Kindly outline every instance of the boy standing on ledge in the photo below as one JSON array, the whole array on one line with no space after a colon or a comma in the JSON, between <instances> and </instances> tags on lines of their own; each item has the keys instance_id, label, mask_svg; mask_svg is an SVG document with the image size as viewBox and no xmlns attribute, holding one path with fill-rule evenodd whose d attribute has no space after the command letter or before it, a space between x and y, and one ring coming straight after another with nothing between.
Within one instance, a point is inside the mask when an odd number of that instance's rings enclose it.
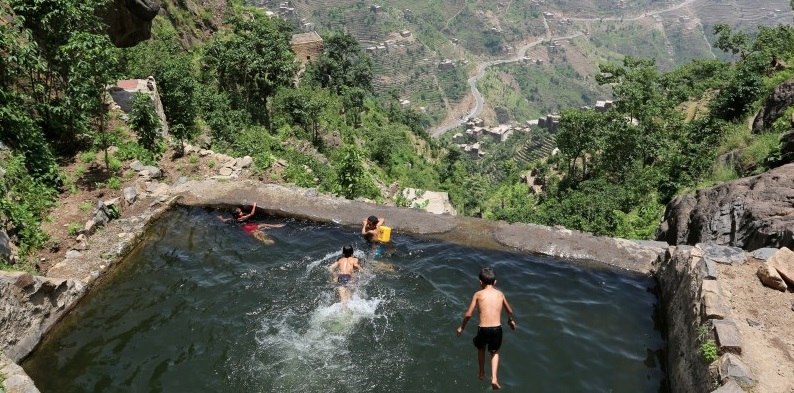
<instances>
[{"instance_id":1,"label":"boy standing on ledge","mask_svg":"<svg viewBox=\"0 0 794 393\"><path fill-rule=\"evenodd\" d=\"M504 307L508 316L508 324L512 330L516 330L516 324L513 318L513 311L502 292L494 288L496 281L495 274L492 268L483 268L479 274L479 278L482 289L474 294L472 301L464 316L462 323L457 329L457 335L460 336L468 321L477 307L479 314L479 324L477 336L473 339L473 343L478 348L479 380L485 380L484 363L486 349L491 353L491 384L493 389L497 390L501 388L498 382L497 375L499 356L498 352L501 346L502 340L501 313Z\"/></svg>"}]
</instances>

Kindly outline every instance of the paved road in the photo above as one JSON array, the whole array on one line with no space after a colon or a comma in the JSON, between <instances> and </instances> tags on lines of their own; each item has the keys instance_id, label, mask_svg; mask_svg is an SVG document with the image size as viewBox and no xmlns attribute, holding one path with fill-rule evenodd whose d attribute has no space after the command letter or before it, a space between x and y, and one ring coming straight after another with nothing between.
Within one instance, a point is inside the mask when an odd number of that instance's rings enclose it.
<instances>
[{"instance_id":1,"label":"paved road","mask_svg":"<svg viewBox=\"0 0 794 393\"><path fill-rule=\"evenodd\" d=\"M476 86L477 82L484 77L486 69L491 66L520 61L524 57L529 49L545 41L554 40L562 40L571 39L583 35L581 32L564 36L551 36L549 28L544 16L544 24L547 30L546 37L532 42L522 47L517 53L515 57L481 63L478 67L478 71L476 75L468 79L468 83L472 94L475 99L476 103L473 109L465 116L450 123L441 126L432 133L433 137L438 138L448 131L457 127L463 124L470 118L479 116L482 111L484 104L484 99ZM639 20L646 17L671 11L687 6L699 0L686 0L681 3L672 6L666 9L644 13L638 16L627 18L614 17L610 18L566 18L575 21L583 22L604 21L632 21Z\"/></svg>"}]
</instances>

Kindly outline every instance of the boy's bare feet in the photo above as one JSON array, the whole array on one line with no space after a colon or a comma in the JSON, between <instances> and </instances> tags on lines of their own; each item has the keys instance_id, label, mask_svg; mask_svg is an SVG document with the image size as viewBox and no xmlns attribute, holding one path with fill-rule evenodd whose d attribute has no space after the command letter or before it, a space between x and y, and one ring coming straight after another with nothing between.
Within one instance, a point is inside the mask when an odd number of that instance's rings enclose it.
<instances>
[{"instance_id":1,"label":"boy's bare feet","mask_svg":"<svg viewBox=\"0 0 794 393\"><path fill-rule=\"evenodd\" d=\"M493 381L492 384L492 388L493 390L497 390L501 389L501 387L497 381Z\"/></svg>"}]
</instances>

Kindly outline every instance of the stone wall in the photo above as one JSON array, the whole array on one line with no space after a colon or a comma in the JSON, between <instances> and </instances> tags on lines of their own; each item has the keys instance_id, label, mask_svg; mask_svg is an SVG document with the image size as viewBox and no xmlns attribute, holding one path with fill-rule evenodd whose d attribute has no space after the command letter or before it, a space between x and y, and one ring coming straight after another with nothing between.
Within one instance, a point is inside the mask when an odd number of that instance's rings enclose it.
<instances>
[{"instance_id":1,"label":"stone wall","mask_svg":"<svg viewBox=\"0 0 794 393\"><path fill-rule=\"evenodd\" d=\"M671 392L717 392L721 393L754 391L757 379L742 358L742 341L737 322L732 314L730 302L723 292L716 264L733 265L743 265L749 256L739 248L714 245L699 244L695 246L670 247L654 264L654 271L660 287L659 293L662 316L666 324L667 352L667 376ZM720 357L708 364L702 350L702 344L712 339Z\"/></svg>"},{"instance_id":2,"label":"stone wall","mask_svg":"<svg viewBox=\"0 0 794 393\"><path fill-rule=\"evenodd\" d=\"M698 329L703 322L700 316L701 299L700 294L704 261L699 249L689 246L670 247L656 263L656 276L659 283L661 312L667 328L667 376L672 392L709 392L711 387L707 364L703 363L697 342Z\"/></svg>"}]
</instances>

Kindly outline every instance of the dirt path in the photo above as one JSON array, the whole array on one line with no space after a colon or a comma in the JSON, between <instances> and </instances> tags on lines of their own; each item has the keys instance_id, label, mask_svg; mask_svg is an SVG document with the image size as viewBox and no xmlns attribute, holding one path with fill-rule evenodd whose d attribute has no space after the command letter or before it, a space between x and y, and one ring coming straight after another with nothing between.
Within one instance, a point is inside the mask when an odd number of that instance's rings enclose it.
<instances>
[{"instance_id":1,"label":"dirt path","mask_svg":"<svg viewBox=\"0 0 794 393\"><path fill-rule=\"evenodd\" d=\"M731 306L732 318L737 322L742 340L742 358L751 368L759 383L753 393L794 393L794 329L791 325L794 320L794 292L782 292L763 286L756 275L760 261L751 258L749 262L739 266L727 265L719 265L718 269L720 286Z\"/></svg>"}]
</instances>

